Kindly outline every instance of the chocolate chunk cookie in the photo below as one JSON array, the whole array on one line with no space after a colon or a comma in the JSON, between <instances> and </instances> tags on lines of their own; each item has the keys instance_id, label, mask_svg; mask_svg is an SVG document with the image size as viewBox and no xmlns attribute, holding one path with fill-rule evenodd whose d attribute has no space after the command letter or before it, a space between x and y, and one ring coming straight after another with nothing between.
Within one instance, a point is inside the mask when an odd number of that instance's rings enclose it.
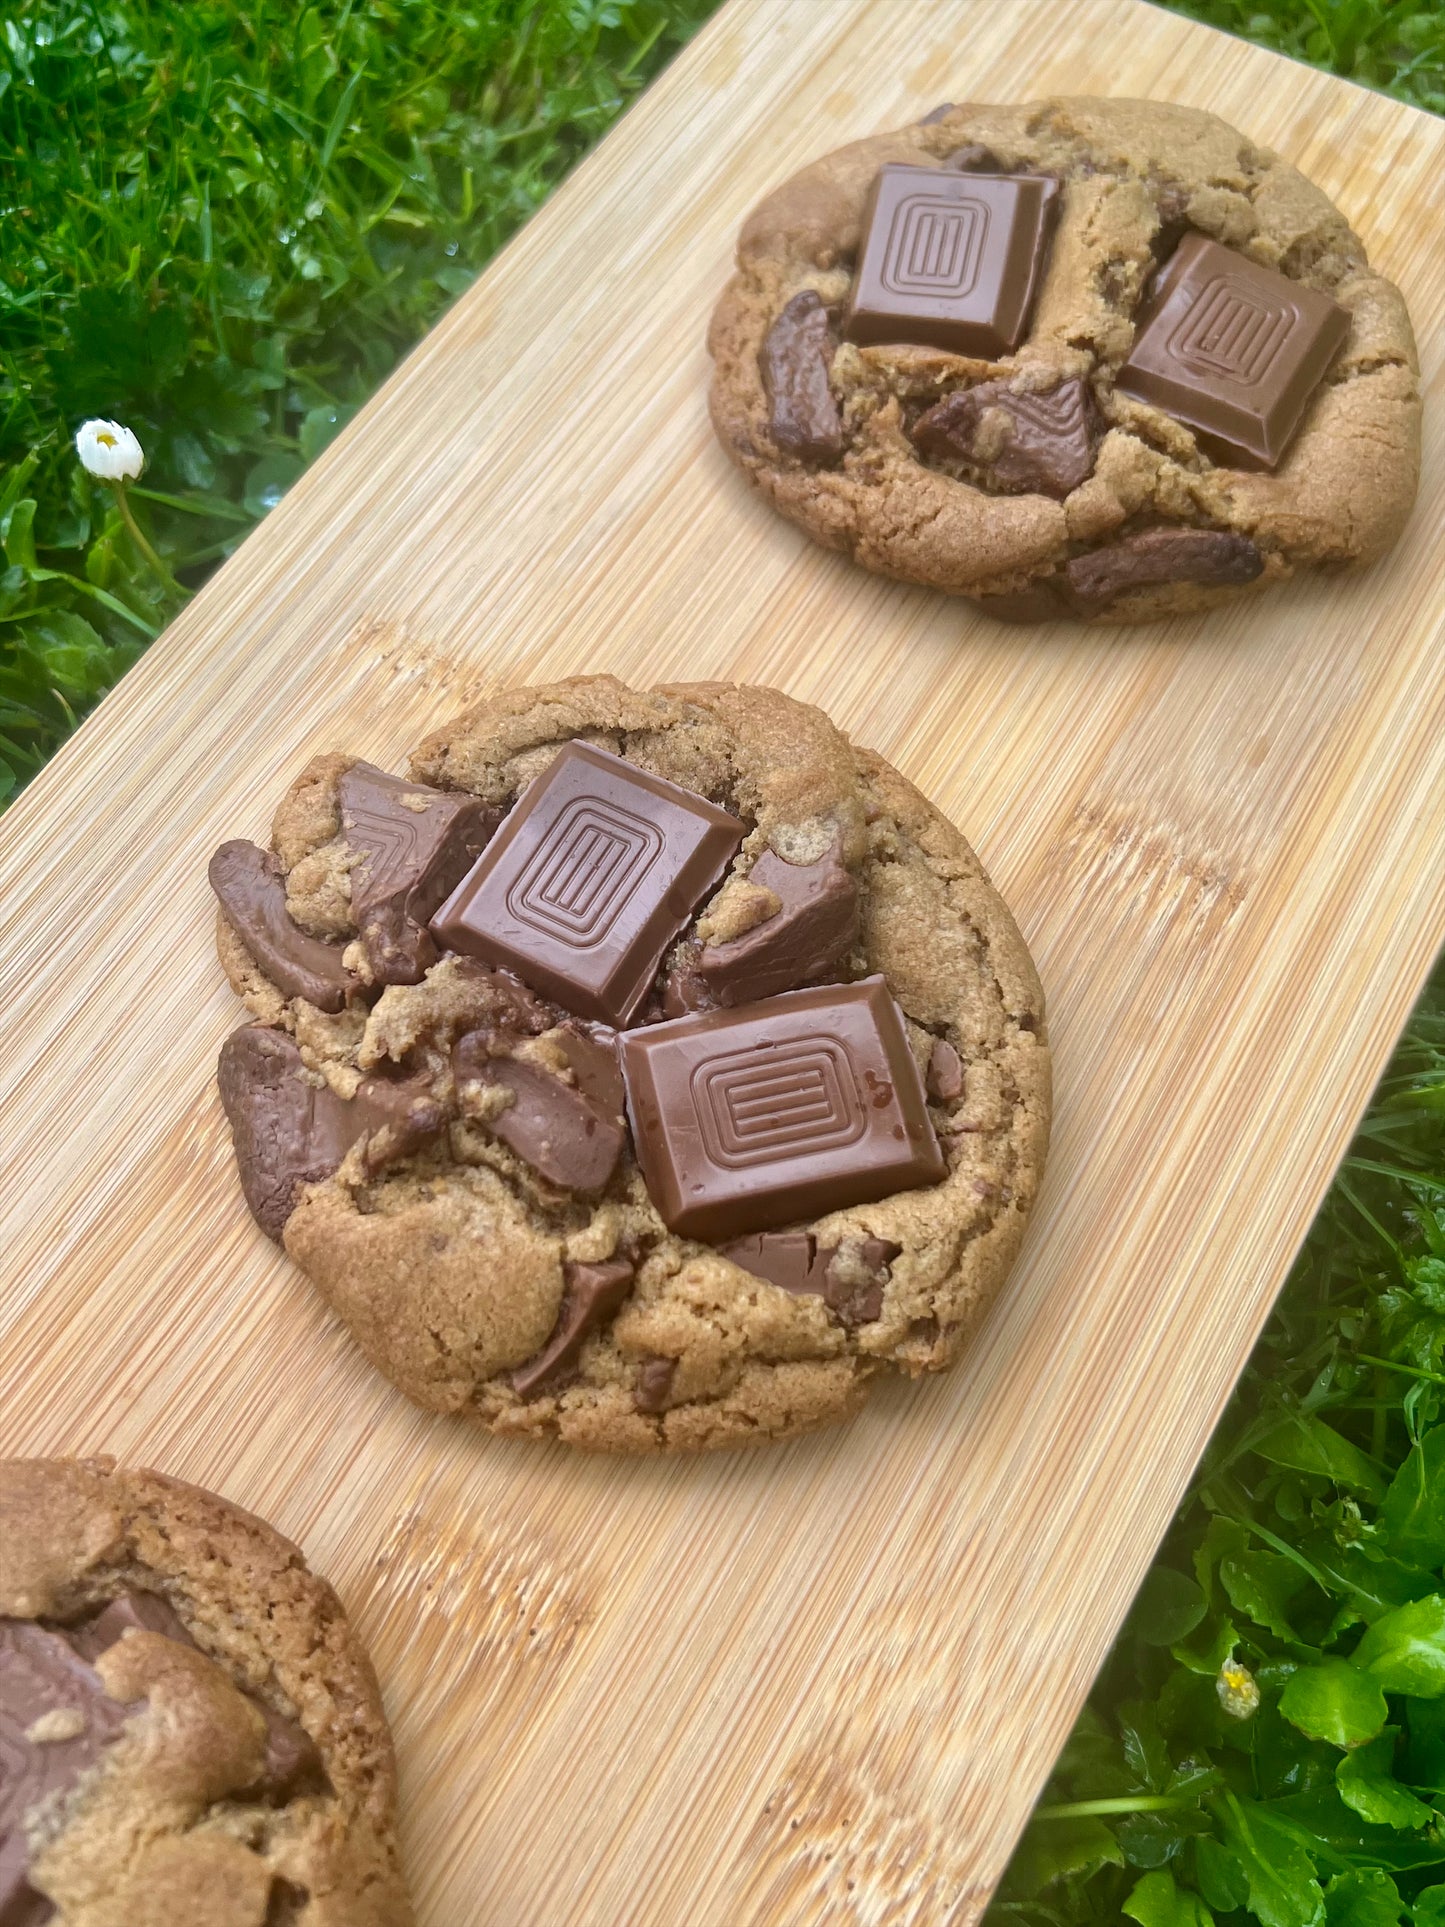
<instances>
[{"instance_id":1,"label":"chocolate chunk cookie","mask_svg":"<svg viewBox=\"0 0 1445 1927\"><path fill-rule=\"evenodd\" d=\"M330 1587L307 1571L300 1551L263 1523L213 1495L151 1472L118 1470L108 1458L79 1461L0 1461L0 1922L11 1927L375 1927L409 1927L414 1918L397 1865L393 1752L374 1675Z\"/></svg>"},{"instance_id":2,"label":"chocolate chunk cookie","mask_svg":"<svg viewBox=\"0 0 1445 1927\"><path fill-rule=\"evenodd\" d=\"M437 829L387 857L384 894L427 936L402 974L366 928L375 896L374 832L356 828L354 759L322 755L297 778L248 869L273 891L264 920L220 887L219 954L251 1017L224 1045L219 1080L247 1200L388 1376L423 1406L473 1417L499 1433L546 1435L597 1449L701 1448L784 1436L849 1413L879 1370L938 1371L954 1360L1012 1264L1043 1166L1050 1072L1040 987L1016 926L960 834L893 769L847 740L820 712L765 689L708 684L637 691L602 676L498 695L421 745L404 780L366 771L367 794L391 797ZM427 867L460 833L480 845L470 867L438 901ZM318 944L340 961L345 994L333 1009L334 972L314 968Z\"/></svg>"},{"instance_id":3,"label":"chocolate chunk cookie","mask_svg":"<svg viewBox=\"0 0 1445 1927\"><path fill-rule=\"evenodd\" d=\"M1368 565L1400 535L1416 492L1420 444L1418 369L1411 325L1398 289L1368 267L1363 246L1325 195L1280 158L1198 109L1147 101L1077 98L1005 106L947 105L912 126L834 151L777 188L743 226L734 276L712 317L712 420L728 453L785 516L870 569L969 597L1002 619L1128 623L1206 608L1307 569Z\"/></svg>"}]
</instances>

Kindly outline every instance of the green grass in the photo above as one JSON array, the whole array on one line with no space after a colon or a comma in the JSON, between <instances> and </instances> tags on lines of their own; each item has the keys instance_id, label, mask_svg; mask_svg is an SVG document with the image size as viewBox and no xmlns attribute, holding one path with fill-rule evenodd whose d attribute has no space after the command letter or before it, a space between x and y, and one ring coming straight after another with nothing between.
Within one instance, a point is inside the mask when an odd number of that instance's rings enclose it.
<instances>
[{"instance_id":1,"label":"green grass","mask_svg":"<svg viewBox=\"0 0 1445 1927\"><path fill-rule=\"evenodd\" d=\"M716 3L712 0L326 0L312 7L243 0L10 0L0 18L0 802L34 773L204 576L228 553ZM1445 1155L1445 985L1437 984L1417 1015L1053 1780L990 1918L994 1927L1073 1927L1132 1919L1147 1927L1347 1927L1444 1926L1445 1838L1445 1609L1434 1606L1445 1548ZM1199 0L1179 10L1435 111L1445 111L1445 8L1397 0ZM75 426L92 413L124 420L141 436L150 464L131 501L180 591L147 565L106 490L89 485L70 449ZM1222 1708L1219 1669L1230 1658L1252 1676L1260 1703L1242 1719Z\"/></svg>"},{"instance_id":2,"label":"green grass","mask_svg":"<svg viewBox=\"0 0 1445 1927\"><path fill-rule=\"evenodd\" d=\"M190 589L230 551L711 8L710 0L477 0L331 0L309 7L226 0L18 0L0 20L0 529L0 799L32 774L178 605L127 536L109 491L90 487L71 451L73 429L90 414L123 420L141 437L149 468L132 498L162 557Z\"/></svg>"}]
</instances>

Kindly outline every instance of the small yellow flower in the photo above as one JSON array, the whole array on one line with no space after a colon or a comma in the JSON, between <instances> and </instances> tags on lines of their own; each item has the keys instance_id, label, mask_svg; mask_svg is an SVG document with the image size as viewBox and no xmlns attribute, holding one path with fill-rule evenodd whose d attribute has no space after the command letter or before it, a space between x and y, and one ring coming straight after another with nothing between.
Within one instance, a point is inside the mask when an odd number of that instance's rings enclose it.
<instances>
[{"instance_id":1,"label":"small yellow flower","mask_svg":"<svg viewBox=\"0 0 1445 1927\"><path fill-rule=\"evenodd\" d=\"M1231 1655L1221 1667L1216 1682L1218 1698L1225 1713L1238 1720L1247 1720L1255 1714L1260 1704L1260 1692L1254 1676Z\"/></svg>"},{"instance_id":2,"label":"small yellow flower","mask_svg":"<svg viewBox=\"0 0 1445 1927\"><path fill-rule=\"evenodd\" d=\"M110 483L138 479L144 464L143 451L137 438L129 428L117 422L96 418L83 422L75 437L76 450L85 469L93 476Z\"/></svg>"}]
</instances>

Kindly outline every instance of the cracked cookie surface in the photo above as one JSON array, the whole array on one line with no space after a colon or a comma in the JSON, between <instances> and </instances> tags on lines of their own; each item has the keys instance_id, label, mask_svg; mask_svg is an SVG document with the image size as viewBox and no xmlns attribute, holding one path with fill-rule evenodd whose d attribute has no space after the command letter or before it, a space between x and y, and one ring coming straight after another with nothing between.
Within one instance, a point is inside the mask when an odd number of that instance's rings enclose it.
<instances>
[{"instance_id":1,"label":"cracked cookie surface","mask_svg":"<svg viewBox=\"0 0 1445 1927\"><path fill-rule=\"evenodd\" d=\"M1420 444L1419 363L1402 295L1367 264L1364 247L1326 196L1294 168L1206 112L1160 102L1067 98L1007 106L949 105L915 125L835 150L783 184L750 215L738 240L737 269L711 320L713 425L733 460L787 518L869 569L972 598L1003 619L1135 622L1203 609L1309 569L1360 566L1377 560L1399 536L1416 493ZM1207 236L1341 305L1349 332L1277 469L1256 472L1213 461L1189 427L1117 386L1158 270L1188 234ZM994 362L914 345L859 345L840 338L869 192L881 166L1053 175L1062 186L1059 216L1028 333L1016 351Z\"/></svg>"},{"instance_id":2,"label":"cracked cookie surface","mask_svg":"<svg viewBox=\"0 0 1445 1927\"><path fill-rule=\"evenodd\" d=\"M900 1008L947 1171L941 1182L835 1211L772 1241L760 1276L756 1237L728 1251L670 1232L650 1198L621 1117L621 1085L607 1039L501 971L444 950L416 982L375 982L349 906L358 859L340 799L353 758L317 757L277 808L270 856L301 940L330 942L355 976L342 1010L326 1012L269 977L223 910L219 954L254 1021L227 1042L221 1078L248 1079L246 1105L228 1102L251 1205L395 1384L426 1407L471 1416L499 1433L553 1436L593 1449L699 1448L784 1436L848 1414L880 1369L941 1370L954 1360L1012 1264L1042 1170L1048 1131L1050 1076L1041 987L1016 925L958 830L879 757L854 746L821 712L766 689L706 683L635 691L606 676L499 694L428 739L410 760L413 783L478 804L501 819L569 743L591 745L738 818L742 846L666 954L635 1025L783 991L776 930L808 983L883 977Z\"/></svg>"},{"instance_id":3,"label":"cracked cookie surface","mask_svg":"<svg viewBox=\"0 0 1445 1927\"><path fill-rule=\"evenodd\" d=\"M414 1918L397 1866L393 1753L374 1673L331 1588L307 1570L300 1551L262 1522L211 1494L155 1473L90 1461L0 1460L0 1916L17 1927L408 1927Z\"/></svg>"}]
</instances>

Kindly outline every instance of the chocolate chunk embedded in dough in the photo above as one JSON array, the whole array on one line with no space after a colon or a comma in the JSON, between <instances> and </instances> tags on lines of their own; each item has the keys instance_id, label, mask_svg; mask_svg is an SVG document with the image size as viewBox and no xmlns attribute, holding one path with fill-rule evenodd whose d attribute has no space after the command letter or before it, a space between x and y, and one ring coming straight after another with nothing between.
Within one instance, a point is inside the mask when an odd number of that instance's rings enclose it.
<instances>
[{"instance_id":1,"label":"chocolate chunk embedded in dough","mask_svg":"<svg viewBox=\"0 0 1445 1927\"><path fill-rule=\"evenodd\" d=\"M352 908L374 981L412 985L420 981L439 953L427 926L431 917L472 866L503 818L502 812L471 797L412 783L360 761L338 778L337 794L345 840L362 857L351 873Z\"/></svg>"},{"instance_id":2,"label":"chocolate chunk embedded in dough","mask_svg":"<svg viewBox=\"0 0 1445 1927\"><path fill-rule=\"evenodd\" d=\"M990 382L956 392L926 411L914 426L913 439L922 451L938 458L965 461L979 469L990 483L1007 492L1038 492L1062 499L1086 480L1093 471L1098 422L1089 391L1083 379L1070 379L1043 393L1016 393L1003 382Z\"/></svg>"},{"instance_id":3,"label":"chocolate chunk embedded in dough","mask_svg":"<svg viewBox=\"0 0 1445 1927\"><path fill-rule=\"evenodd\" d=\"M263 1770L253 1792L269 1801L281 1803L302 1793L325 1791L329 1785L318 1748L300 1724L276 1711L256 1695L240 1688L262 1716L266 1727L266 1745ZM132 1590L120 1594L94 1616L64 1631L66 1639L80 1656L91 1662L133 1630L153 1633L194 1650L199 1650L187 1628L166 1600L154 1593Z\"/></svg>"},{"instance_id":4,"label":"chocolate chunk embedded in dough","mask_svg":"<svg viewBox=\"0 0 1445 1927\"><path fill-rule=\"evenodd\" d=\"M607 1027L564 1024L548 1034L548 1041L556 1044L565 1057L579 1090L620 1120L625 1110L625 1095L616 1042L616 1032Z\"/></svg>"},{"instance_id":5,"label":"chocolate chunk embedded in dough","mask_svg":"<svg viewBox=\"0 0 1445 1927\"><path fill-rule=\"evenodd\" d=\"M819 1249L814 1235L798 1231L764 1233L719 1246L721 1254L750 1272L794 1294L819 1296L849 1329L879 1318L890 1265L901 1247L870 1236Z\"/></svg>"},{"instance_id":6,"label":"chocolate chunk embedded in dough","mask_svg":"<svg viewBox=\"0 0 1445 1927\"><path fill-rule=\"evenodd\" d=\"M511 1374L512 1389L523 1399L556 1387L574 1365L586 1336L618 1311L630 1291L635 1272L634 1264L624 1258L598 1263L567 1263L564 1268L564 1295L556 1325L546 1344L534 1357Z\"/></svg>"},{"instance_id":7,"label":"chocolate chunk embedded in dough","mask_svg":"<svg viewBox=\"0 0 1445 1927\"><path fill-rule=\"evenodd\" d=\"M758 1000L804 985L834 970L856 941L859 930L858 886L834 846L820 861L805 865L790 864L770 850L758 858L747 881L772 891L780 900L781 909L751 929L723 943L704 946L697 961L697 971L718 1004L730 1006Z\"/></svg>"},{"instance_id":8,"label":"chocolate chunk embedded in dough","mask_svg":"<svg viewBox=\"0 0 1445 1927\"><path fill-rule=\"evenodd\" d=\"M367 1078L350 1102L308 1078L298 1047L285 1032L246 1025L231 1034L222 1047L218 1070L220 1095L232 1132L243 1191L255 1219L278 1243L301 1188L332 1175L357 1139L369 1134L366 1162L369 1175L415 1150L444 1126L445 1112L420 1079Z\"/></svg>"},{"instance_id":9,"label":"chocolate chunk embedded in dough","mask_svg":"<svg viewBox=\"0 0 1445 1927\"><path fill-rule=\"evenodd\" d=\"M26 1816L43 1802L62 1799L120 1734L134 1707L110 1699L98 1674L62 1633L24 1620L0 1618L0 1922L36 1927L53 1916L52 1904L28 1885L29 1852L25 1829Z\"/></svg>"},{"instance_id":10,"label":"chocolate chunk embedded in dough","mask_svg":"<svg viewBox=\"0 0 1445 1927\"><path fill-rule=\"evenodd\" d=\"M501 1140L549 1182L578 1193L601 1191L614 1173L626 1138L622 1118L582 1089L565 1083L556 1073L535 1062L511 1054L513 1040L493 1030L470 1031L454 1046L452 1062L462 1114Z\"/></svg>"},{"instance_id":11,"label":"chocolate chunk embedded in dough","mask_svg":"<svg viewBox=\"0 0 1445 1927\"><path fill-rule=\"evenodd\" d=\"M760 369L770 405L769 429L776 446L809 462L824 463L837 460L843 449L842 419L828 382L834 344L822 298L811 289L792 296L773 323L760 352Z\"/></svg>"},{"instance_id":12,"label":"chocolate chunk embedded in dough","mask_svg":"<svg viewBox=\"0 0 1445 1927\"><path fill-rule=\"evenodd\" d=\"M638 1411L649 1416L658 1416L668 1408L677 1367L677 1359L658 1356L644 1360L637 1368L634 1381L634 1403Z\"/></svg>"},{"instance_id":13,"label":"chocolate chunk embedded in dough","mask_svg":"<svg viewBox=\"0 0 1445 1927\"><path fill-rule=\"evenodd\" d=\"M208 872L211 886L226 916L255 962L287 997L299 997L332 1015L342 1010L357 981L342 963L343 946L314 938L300 928L287 912L284 873L278 859L247 840L233 840L222 845L213 855Z\"/></svg>"},{"instance_id":14,"label":"chocolate chunk embedded in dough","mask_svg":"<svg viewBox=\"0 0 1445 1927\"><path fill-rule=\"evenodd\" d=\"M1067 563L1064 574L1067 593L1081 613L1094 613L1107 607L1116 597L1133 589L1185 582L1211 586L1242 585L1257 579L1264 567L1262 553L1249 537L1230 531L1188 528L1145 530L1110 546L1077 556Z\"/></svg>"},{"instance_id":15,"label":"chocolate chunk embedded in dough","mask_svg":"<svg viewBox=\"0 0 1445 1927\"><path fill-rule=\"evenodd\" d=\"M964 1093L964 1074L962 1061L956 1048L945 1040L939 1039L933 1044L927 1068L925 1081L929 1096L938 1102L954 1102Z\"/></svg>"}]
</instances>

